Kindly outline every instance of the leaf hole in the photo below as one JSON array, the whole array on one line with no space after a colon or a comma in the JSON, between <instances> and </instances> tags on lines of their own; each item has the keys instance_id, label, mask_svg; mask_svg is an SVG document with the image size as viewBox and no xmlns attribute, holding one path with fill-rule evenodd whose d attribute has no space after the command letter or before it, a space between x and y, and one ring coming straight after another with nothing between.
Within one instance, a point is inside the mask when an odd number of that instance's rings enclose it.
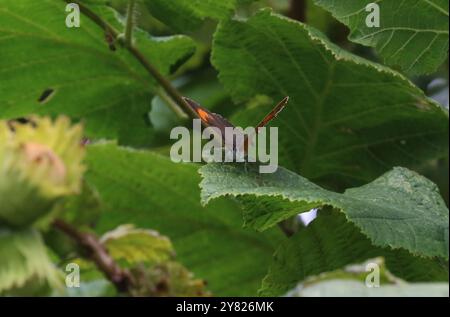
<instances>
[{"instance_id":1,"label":"leaf hole","mask_svg":"<svg viewBox=\"0 0 450 317\"><path fill-rule=\"evenodd\" d=\"M51 88L48 88L43 91L38 99L38 102L42 104L44 104L46 103L54 96L55 90Z\"/></svg>"}]
</instances>

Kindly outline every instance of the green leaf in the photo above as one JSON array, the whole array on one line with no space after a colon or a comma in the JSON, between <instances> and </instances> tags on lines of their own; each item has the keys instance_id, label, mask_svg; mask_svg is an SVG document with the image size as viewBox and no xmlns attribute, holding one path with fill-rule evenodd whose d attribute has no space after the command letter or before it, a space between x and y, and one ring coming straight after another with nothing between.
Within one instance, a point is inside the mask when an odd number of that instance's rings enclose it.
<instances>
[{"instance_id":1,"label":"green leaf","mask_svg":"<svg viewBox=\"0 0 450 317\"><path fill-rule=\"evenodd\" d=\"M36 230L28 229L13 231L4 227L0 227L0 294L7 292L24 295L32 295L36 292L50 286L60 288L62 287L61 281L56 270L48 257L45 246L40 235Z\"/></svg>"},{"instance_id":2,"label":"green leaf","mask_svg":"<svg viewBox=\"0 0 450 317\"><path fill-rule=\"evenodd\" d=\"M2 22L0 29L1 48L0 53L0 118L14 118L33 114L66 114L76 118L84 118L88 137L119 138L122 143L139 145L148 144L152 141L152 129L148 119L155 82L130 53L118 45L115 51L110 50L105 38L105 31L82 14L80 28L67 28L65 24L66 14L64 1L44 0L39 2L27 0L21 1L5 0L0 2L0 18ZM136 32L136 44L161 73L168 74L170 67L193 52L193 41L186 37L180 36L164 38L152 38L140 32ZM100 6L94 9L106 20L121 26L116 21L113 10ZM44 92L48 94L45 99Z\"/></svg>"},{"instance_id":3,"label":"green leaf","mask_svg":"<svg viewBox=\"0 0 450 317\"><path fill-rule=\"evenodd\" d=\"M374 247L369 240L361 233L359 229L347 221L343 215L335 211L323 210L312 223L298 232L288 240L282 243L276 252L268 273L262 284L261 295L268 296L276 296L281 295L310 276L339 269L346 265L361 262L379 256L385 257L387 267L393 274L410 281L448 281L448 264L444 265L435 259L426 259L413 256L405 251Z\"/></svg>"},{"instance_id":4,"label":"green leaf","mask_svg":"<svg viewBox=\"0 0 450 317\"><path fill-rule=\"evenodd\" d=\"M217 201L208 208L203 208L199 201L200 192L198 186L200 179L197 172L198 166L191 164L175 164L166 158L151 152L134 150L118 147L113 144L97 144L88 147L87 164L88 164L87 181L96 188L108 209L103 213L97 228L101 231L109 230L123 223L132 223L141 228L151 228L170 238L177 253L177 258L187 269L208 282L208 288L217 296L227 296L254 295L267 268L276 245L282 238L278 231L261 234L241 228L241 216L236 205L228 200Z\"/></svg>"},{"instance_id":5,"label":"green leaf","mask_svg":"<svg viewBox=\"0 0 450 317\"><path fill-rule=\"evenodd\" d=\"M349 27L351 32L348 38L352 41L363 45L375 47L386 63L392 66L399 66L406 72L412 74L419 74L430 73L436 70L447 58L449 45L449 2L445 0L409 0L405 1L391 0L366 1L356 0L349 0L339 1L338 5L334 0L313 0L319 5L332 13L335 18ZM366 19L372 10L366 11L366 6L370 3L376 3L379 7L380 27L367 27Z\"/></svg>"},{"instance_id":6,"label":"green leaf","mask_svg":"<svg viewBox=\"0 0 450 317\"><path fill-rule=\"evenodd\" d=\"M404 283L397 285L387 285L380 288L368 288L364 283L348 280L328 280L299 289L293 292L290 296L299 297L449 297L449 283L420 283L412 284Z\"/></svg>"},{"instance_id":7,"label":"green leaf","mask_svg":"<svg viewBox=\"0 0 450 317\"><path fill-rule=\"evenodd\" d=\"M425 297L448 296L449 283L406 283L392 275L386 269L382 258L371 259L362 264L350 265L336 271L323 273L318 276L309 277L306 281L302 282L286 295L290 297L309 297L313 296L318 297L342 296L349 297ZM372 265L377 265L379 276L379 285L370 285L370 287L365 284L366 278L370 278L369 273L376 274L376 271L371 272Z\"/></svg>"},{"instance_id":8,"label":"green leaf","mask_svg":"<svg viewBox=\"0 0 450 317\"><path fill-rule=\"evenodd\" d=\"M120 225L120 226L111 231L107 232L102 236L101 241L105 246L112 257L117 260L124 260L128 265L132 265L142 263L156 264L167 261L174 256L174 251L170 241L167 237L161 236L157 231L146 229L138 229L131 225Z\"/></svg>"},{"instance_id":9,"label":"green leaf","mask_svg":"<svg viewBox=\"0 0 450 317\"><path fill-rule=\"evenodd\" d=\"M203 280L199 279L182 265L179 262L169 261L149 267L135 267L130 270L136 283L130 292L132 296L136 296L140 297L144 296L157 297L208 297L212 294L205 288L206 284Z\"/></svg>"},{"instance_id":10,"label":"green leaf","mask_svg":"<svg viewBox=\"0 0 450 317\"><path fill-rule=\"evenodd\" d=\"M236 4L236 0L204 0L200 1L184 0L173 0L169 1L165 0L144 0L144 3L152 15L169 26L176 31L181 32L191 31L201 26L202 22L207 18L218 20L223 19L231 15Z\"/></svg>"},{"instance_id":11,"label":"green leaf","mask_svg":"<svg viewBox=\"0 0 450 317\"><path fill-rule=\"evenodd\" d=\"M220 79L236 101L246 101L257 95L268 95L273 101L272 105L245 109L234 121L244 127L255 125L259 119L269 112L274 103L289 95L289 103L272 124L279 126L279 160L280 164L320 184L340 190L369 182L393 166L412 167L432 158L447 156L448 148L448 112L433 101L425 97L422 91L400 74L380 65L368 61L344 51L331 43L317 31L300 23L275 14L265 9L245 21L233 20L222 22L214 38L212 62L219 71Z\"/></svg>"},{"instance_id":12,"label":"green leaf","mask_svg":"<svg viewBox=\"0 0 450 317\"><path fill-rule=\"evenodd\" d=\"M209 164L199 169L203 179L200 185L202 189L202 201L204 205L214 198L228 195L240 198L245 208L244 218L247 225L260 230L264 230L289 217L316 207L331 206L342 211L350 221L356 224L371 240L377 246L396 248L403 248L415 254L427 256L439 256L448 258L448 234L449 216L448 209L442 199L436 186L429 180L407 169L398 167L380 177L371 183L358 188L347 189L343 194L323 189L297 174L280 167L273 174L260 174L256 165L246 167L228 164Z\"/></svg>"},{"instance_id":13,"label":"green leaf","mask_svg":"<svg viewBox=\"0 0 450 317\"><path fill-rule=\"evenodd\" d=\"M136 228L132 225L122 225L112 230L105 233L100 240L107 249L110 255L123 266L128 268L135 282L129 293L133 296L206 296L210 294L205 288L205 282L195 276L182 265L175 261L175 251L170 240L166 237L153 230Z\"/></svg>"}]
</instances>

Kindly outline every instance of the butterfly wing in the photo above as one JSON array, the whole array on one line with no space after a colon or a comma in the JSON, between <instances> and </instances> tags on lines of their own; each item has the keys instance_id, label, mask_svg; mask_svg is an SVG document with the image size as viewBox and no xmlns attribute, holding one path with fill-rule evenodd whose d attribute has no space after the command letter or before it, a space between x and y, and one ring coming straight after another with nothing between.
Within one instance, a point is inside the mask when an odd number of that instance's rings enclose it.
<instances>
[{"instance_id":1,"label":"butterfly wing","mask_svg":"<svg viewBox=\"0 0 450 317\"><path fill-rule=\"evenodd\" d=\"M212 112L202 106L193 100L186 97L183 97L187 104L197 115L205 127L217 127L221 132L224 138L225 134L225 127L235 127L231 123L220 115Z\"/></svg>"},{"instance_id":2,"label":"butterfly wing","mask_svg":"<svg viewBox=\"0 0 450 317\"><path fill-rule=\"evenodd\" d=\"M206 127L213 127L218 128L221 133L220 138L222 138L223 146L231 151L234 151L234 147L235 141L231 144L227 144L225 138L225 127L234 127L234 125L220 115L212 112L202 106L193 100L186 97L183 97L188 106L195 112L202 123Z\"/></svg>"},{"instance_id":3,"label":"butterfly wing","mask_svg":"<svg viewBox=\"0 0 450 317\"><path fill-rule=\"evenodd\" d=\"M259 128L266 126L269 122L276 118L279 113L283 110L289 100L289 96L287 96L277 104L260 122L256 127L255 130L256 130L255 134L259 133ZM244 150L247 154L250 143L251 142L254 135L253 135L248 138L245 139L244 144Z\"/></svg>"},{"instance_id":4,"label":"butterfly wing","mask_svg":"<svg viewBox=\"0 0 450 317\"><path fill-rule=\"evenodd\" d=\"M215 113L210 112L210 111L191 99L183 97L188 106L194 111L202 122L205 127L215 127L219 129L221 133L222 140L224 141L225 146L228 146L225 143L225 127L234 127L234 125L220 115ZM256 127L256 133L258 133L260 127L264 127L272 120L283 110L287 103L289 99L288 95L282 100L274 107L272 111L267 114ZM244 140L243 149L245 154L247 153L250 140L245 136ZM236 144L235 139L232 145ZM233 149L235 149L233 145Z\"/></svg>"},{"instance_id":5,"label":"butterfly wing","mask_svg":"<svg viewBox=\"0 0 450 317\"><path fill-rule=\"evenodd\" d=\"M289 97L287 96L277 104L261 121L256 127L256 130L258 133L258 129L265 126L271 121L275 118L276 118L279 113L283 110L289 100Z\"/></svg>"}]
</instances>

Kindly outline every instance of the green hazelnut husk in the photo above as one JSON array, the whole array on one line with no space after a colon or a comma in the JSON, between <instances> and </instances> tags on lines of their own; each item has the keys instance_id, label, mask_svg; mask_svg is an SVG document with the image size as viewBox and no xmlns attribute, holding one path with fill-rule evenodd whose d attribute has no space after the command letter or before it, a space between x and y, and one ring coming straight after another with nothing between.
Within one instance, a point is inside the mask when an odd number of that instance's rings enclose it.
<instances>
[{"instance_id":1,"label":"green hazelnut husk","mask_svg":"<svg viewBox=\"0 0 450 317\"><path fill-rule=\"evenodd\" d=\"M32 118L29 124L20 124L9 121L0 121L0 224L12 226L26 226L31 225L51 211L55 203L64 196L80 192L82 175L85 169L82 163L84 156L85 150L81 143L82 137L82 126L78 124L72 125L67 117L62 116L53 120L49 118Z\"/></svg>"}]
</instances>

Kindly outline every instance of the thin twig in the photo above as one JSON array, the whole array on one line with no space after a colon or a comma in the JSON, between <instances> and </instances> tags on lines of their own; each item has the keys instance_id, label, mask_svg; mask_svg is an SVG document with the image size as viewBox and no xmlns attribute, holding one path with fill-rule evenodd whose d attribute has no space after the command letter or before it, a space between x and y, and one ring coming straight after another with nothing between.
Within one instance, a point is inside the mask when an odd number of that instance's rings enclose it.
<instances>
[{"instance_id":1,"label":"thin twig","mask_svg":"<svg viewBox=\"0 0 450 317\"><path fill-rule=\"evenodd\" d=\"M170 107L180 120L183 120L188 119L188 115L173 101L173 99L168 96L166 92L162 89L155 89L154 93L166 103L166 105Z\"/></svg>"},{"instance_id":2,"label":"thin twig","mask_svg":"<svg viewBox=\"0 0 450 317\"><path fill-rule=\"evenodd\" d=\"M60 219L55 219L52 226L64 233L75 241L80 246L85 249L94 263L116 287L119 292L125 292L129 291L133 284L133 280L129 271L121 268L119 266L109 254L103 245L94 234L79 232L76 228Z\"/></svg>"},{"instance_id":3,"label":"thin twig","mask_svg":"<svg viewBox=\"0 0 450 317\"><path fill-rule=\"evenodd\" d=\"M156 80L165 91L184 111L187 115L193 118L197 118L196 114L185 102L180 92L155 68L134 45L128 48L128 49L146 69Z\"/></svg>"},{"instance_id":4,"label":"thin twig","mask_svg":"<svg viewBox=\"0 0 450 317\"><path fill-rule=\"evenodd\" d=\"M131 43L131 45L123 45L140 63L159 84L165 91L187 115L193 118L197 118L197 116L193 110L186 104L180 92L172 85L170 81L166 79L150 61ZM78 1L74 0L62 0L68 3L76 3L79 7L81 12L99 26L110 34L117 40L120 34L116 29L87 7Z\"/></svg>"}]
</instances>

